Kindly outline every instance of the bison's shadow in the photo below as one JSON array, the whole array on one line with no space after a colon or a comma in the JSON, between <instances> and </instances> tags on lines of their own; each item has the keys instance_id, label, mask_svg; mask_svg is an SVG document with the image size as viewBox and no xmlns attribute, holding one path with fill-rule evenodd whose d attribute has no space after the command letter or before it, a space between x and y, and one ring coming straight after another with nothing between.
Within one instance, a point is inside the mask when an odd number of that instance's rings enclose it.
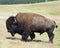
<instances>
[{"instance_id":1,"label":"bison's shadow","mask_svg":"<svg viewBox=\"0 0 60 48\"><path fill-rule=\"evenodd\" d=\"M6 37L6 39L15 40L21 40L19 38L13 37Z\"/></svg>"},{"instance_id":2,"label":"bison's shadow","mask_svg":"<svg viewBox=\"0 0 60 48\"><path fill-rule=\"evenodd\" d=\"M36 40L32 40L28 39L28 40L24 42L39 42L50 43L48 41ZM21 39L14 37L6 37L6 39L15 40L20 40L23 41Z\"/></svg>"}]
</instances>

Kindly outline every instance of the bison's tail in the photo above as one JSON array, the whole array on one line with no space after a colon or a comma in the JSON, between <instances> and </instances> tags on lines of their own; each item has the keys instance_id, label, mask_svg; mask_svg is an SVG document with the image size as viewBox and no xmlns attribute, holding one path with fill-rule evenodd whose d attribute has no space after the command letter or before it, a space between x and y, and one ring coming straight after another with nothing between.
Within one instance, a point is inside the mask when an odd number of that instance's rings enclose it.
<instances>
[{"instance_id":1,"label":"bison's tail","mask_svg":"<svg viewBox=\"0 0 60 48\"><path fill-rule=\"evenodd\" d=\"M56 25L56 28L58 28L58 25Z\"/></svg>"},{"instance_id":2,"label":"bison's tail","mask_svg":"<svg viewBox=\"0 0 60 48\"><path fill-rule=\"evenodd\" d=\"M58 24L57 26L55 21L54 21L56 29L57 27L58 29Z\"/></svg>"}]
</instances>

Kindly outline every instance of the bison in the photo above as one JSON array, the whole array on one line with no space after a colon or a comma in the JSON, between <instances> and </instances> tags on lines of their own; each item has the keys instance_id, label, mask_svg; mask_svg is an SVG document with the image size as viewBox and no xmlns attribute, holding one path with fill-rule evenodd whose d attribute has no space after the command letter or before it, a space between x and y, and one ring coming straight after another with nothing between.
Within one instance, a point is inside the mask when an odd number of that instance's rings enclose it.
<instances>
[{"instance_id":1,"label":"bison","mask_svg":"<svg viewBox=\"0 0 60 48\"><path fill-rule=\"evenodd\" d=\"M22 34L24 31L24 29L18 26L18 25L14 16L10 16L6 21L6 27L8 32L11 33L12 37L13 36L17 33L21 35L22 35ZM30 34L31 40L34 38L35 38L35 34Z\"/></svg>"},{"instance_id":2,"label":"bison","mask_svg":"<svg viewBox=\"0 0 60 48\"><path fill-rule=\"evenodd\" d=\"M54 33L53 32L56 26L57 29L56 21L55 23L55 21L50 19L38 14L34 13L23 13L19 12L19 14L18 12L15 18L16 18L16 23L17 21L18 26L24 30L22 34L22 40L25 40L23 41L27 40L28 36L30 36L30 35L35 33L33 32L36 32L41 34L45 32L48 34L49 40L52 44L53 43ZM32 37L32 39L33 39L33 38Z\"/></svg>"}]
</instances>

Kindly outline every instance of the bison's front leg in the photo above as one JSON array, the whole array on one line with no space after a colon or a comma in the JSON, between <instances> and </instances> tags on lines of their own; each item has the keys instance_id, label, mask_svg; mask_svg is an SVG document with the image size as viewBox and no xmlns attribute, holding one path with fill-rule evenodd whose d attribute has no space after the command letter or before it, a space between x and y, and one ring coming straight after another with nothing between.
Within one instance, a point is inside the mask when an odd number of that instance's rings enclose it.
<instances>
[{"instance_id":1,"label":"bison's front leg","mask_svg":"<svg viewBox=\"0 0 60 48\"><path fill-rule=\"evenodd\" d=\"M28 36L31 34L31 31L29 23L25 23L24 27L24 31L22 35L22 39L23 41L27 41Z\"/></svg>"},{"instance_id":2,"label":"bison's front leg","mask_svg":"<svg viewBox=\"0 0 60 48\"><path fill-rule=\"evenodd\" d=\"M29 32L23 32L22 36L22 40L25 41L27 41L28 35L29 37Z\"/></svg>"}]
</instances>

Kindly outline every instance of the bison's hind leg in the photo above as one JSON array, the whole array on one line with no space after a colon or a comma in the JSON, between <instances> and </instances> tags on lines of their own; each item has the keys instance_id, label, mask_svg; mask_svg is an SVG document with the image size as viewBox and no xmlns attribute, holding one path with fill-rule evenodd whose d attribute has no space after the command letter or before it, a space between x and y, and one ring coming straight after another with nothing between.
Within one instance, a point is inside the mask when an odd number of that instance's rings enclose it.
<instances>
[{"instance_id":1,"label":"bison's hind leg","mask_svg":"<svg viewBox=\"0 0 60 48\"><path fill-rule=\"evenodd\" d=\"M30 35L32 41L35 37L35 34L33 33L34 34L30 34Z\"/></svg>"},{"instance_id":2,"label":"bison's hind leg","mask_svg":"<svg viewBox=\"0 0 60 48\"><path fill-rule=\"evenodd\" d=\"M52 31L48 31L47 33L49 37L49 41L52 43L53 43L54 35Z\"/></svg>"}]
</instances>

